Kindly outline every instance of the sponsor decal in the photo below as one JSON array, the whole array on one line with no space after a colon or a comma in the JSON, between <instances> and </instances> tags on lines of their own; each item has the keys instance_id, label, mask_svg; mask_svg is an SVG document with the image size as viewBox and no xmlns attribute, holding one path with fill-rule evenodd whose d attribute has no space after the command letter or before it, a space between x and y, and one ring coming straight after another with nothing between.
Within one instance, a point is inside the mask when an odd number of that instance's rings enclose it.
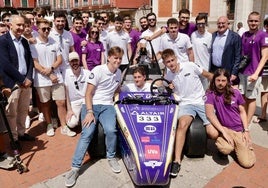
<instances>
[{"instance_id":1,"label":"sponsor decal","mask_svg":"<svg viewBox=\"0 0 268 188\"><path fill-rule=\"evenodd\" d=\"M159 160L160 158L160 149L159 145L145 145L145 159L150 160L148 159L152 159Z\"/></svg>"},{"instance_id":2,"label":"sponsor decal","mask_svg":"<svg viewBox=\"0 0 268 188\"><path fill-rule=\"evenodd\" d=\"M147 167L153 167L151 168L160 167L161 166L163 162L153 161L147 161L149 162L144 162L144 165Z\"/></svg>"},{"instance_id":3,"label":"sponsor decal","mask_svg":"<svg viewBox=\"0 0 268 188\"><path fill-rule=\"evenodd\" d=\"M157 144L161 144L161 140L155 136L153 138L152 137L150 141L152 142L150 143Z\"/></svg>"},{"instance_id":4,"label":"sponsor decal","mask_svg":"<svg viewBox=\"0 0 268 188\"><path fill-rule=\"evenodd\" d=\"M146 143L150 142L150 137L148 136L142 136L144 137L140 137L141 141L141 142Z\"/></svg>"},{"instance_id":5,"label":"sponsor decal","mask_svg":"<svg viewBox=\"0 0 268 188\"><path fill-rule=\"evenodd\" d=\"M123 106L120 108L120 111L123 113L125 113L125 110Z\"/></svg>"},{"instance_id":6,"label":"sponsor decal","mask_svg":"<svg viewBox=\"0 0 268 188\"><path fill-rule=\"evenodd\" d=\"M155 126L151 125L147 125L144 127L144 131L148 133L152 133L156 132L157 128Z\"/></svg>"},{"instance_id":7,"label":"sponsor decal","mask_svg":"<svg viewBox=\"0 0 268 188\"><path fill-rule=\"evenodd\" d=\"M140 123L159 123L163 122L161 120L161 116L159 115L143 115L137 114L137 122Z\"/></svg>"},{"instance_id":8,"label":"sponsor decal","mask_svg":"<svg viewBox=\"0 0 268 188\"><path fill-rule=\"evenodd\" d=\"M94 77L94 73L91 72L89 76L89 79L93 79Z\"/></svg>"}]
</instances>

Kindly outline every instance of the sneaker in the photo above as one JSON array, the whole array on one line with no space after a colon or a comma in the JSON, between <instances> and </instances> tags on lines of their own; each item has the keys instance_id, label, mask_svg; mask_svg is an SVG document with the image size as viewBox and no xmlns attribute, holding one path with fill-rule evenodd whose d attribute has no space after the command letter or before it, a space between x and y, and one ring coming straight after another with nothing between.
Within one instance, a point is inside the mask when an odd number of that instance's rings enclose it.
<instances>
[{"instance_id":1,"label":"sneaker","mask_svg":"<svg viewBox=\"0 0 268 188\"><path fill-rule=\"evenodd\" d=\"M109 161L108 162L111 168L114 173L120 173L121 171L121 167L117 160L115 159L117 158L111 158L107 160Z\"/></svg>"},{"instance_id":2,"label":"sneaker","mask_svg":"<svg viewBox=\"0 0 268 188\"><path fill-rule=\"evenodd\" d=\"M15 163L15 158L10 156L6 153L1 153L0 156L0 168L3 168L8 169L14 167Z\"/></svg>"},{"instance_id":3,"label":"sneaker","mask_svg":"<svg viewBox=\"0 0 268 188\"><path fill-rule=\"evenodd\" d=\"M47 127L47 133L46 131L47 136L51 136L50 137L55 135L54 129L52 125L53 124L48 124Z\"/></svg>"},{"instance_id":4,"label":"sneaker","mask_svg":"<svg viewBox=\"0 0 268 188\"><path fill-rule=\"evenodd\" d=\"M76 182L76 180L79 175L79 169L76 169L72 168L68 173L66 176L65 182L65 186L68 187L72 187Z\"/></svg>"},{"instance_id":5,"label":"sneaker","mask_svg":"<svg viewBox=\"0 0 268 188\"><path fill-rule=\"evenodd\" d=\"M171 170L170 175L174 177L176 177L178 174L180 170L181 165L177 162L172 162Z\"/></svg>"},{"instance_id":6,"label":"sneaker","mask_svg":"<svg viewBox=\"0 0 268 188\"><path fill-rule=\"evenodd\" d=\"M51 118L52 124L55 129L58 128L58 122L57 118Z\"/></svg>"},{"instance_id":7,"label":"sneaker","mask_svg":"<svg viewBox=\"0 0 268 188\"><path fill-rule=\"evenodd\" d=\"M70 130L70 129L66 124L65 126L61 128L61 134L66 135L70 137L76 136L76 133L75 132Z\"/></svg>"},{"instance_id":8,"label":"sneaker","mask_svg":"<svg viewBox=\"0 0 268 188\"><path fill-rule=\"evenodd\" d=\"M30 126L31 120L29 115L27 115L25 122L25 127L26 129L30 128Z\"/></svg>"},{"instance_id":9,"label":"sneaker","mask_svg":"<svg viewBox=\"0 0 268 188\"><path fill-rule=\"evenodd\" d=\"M41 122L45 121L43 113L40 113L38 117L38 121L42 121Z\"/></svg>"}]
</instances>

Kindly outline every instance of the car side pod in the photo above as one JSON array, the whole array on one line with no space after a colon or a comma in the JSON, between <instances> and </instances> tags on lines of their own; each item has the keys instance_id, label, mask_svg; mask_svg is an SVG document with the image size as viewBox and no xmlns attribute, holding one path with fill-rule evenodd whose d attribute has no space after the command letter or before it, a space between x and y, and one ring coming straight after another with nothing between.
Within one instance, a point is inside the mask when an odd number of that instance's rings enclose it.
<instances>
[{"instance_id":1,"label":"car side pod","mask_svg":"<svg viewBox=\"0 0 268 188\"><path fill-rule=\"evenodd\" d=\"M200 117L198 116L196 116L188 130L186 134L186 139L184 147L184 154L188 157L194 157L192 158L199 157L204 157L205 153L206 153L207 143L207 136L205 127Z\"/></svg>"}]
</instances>

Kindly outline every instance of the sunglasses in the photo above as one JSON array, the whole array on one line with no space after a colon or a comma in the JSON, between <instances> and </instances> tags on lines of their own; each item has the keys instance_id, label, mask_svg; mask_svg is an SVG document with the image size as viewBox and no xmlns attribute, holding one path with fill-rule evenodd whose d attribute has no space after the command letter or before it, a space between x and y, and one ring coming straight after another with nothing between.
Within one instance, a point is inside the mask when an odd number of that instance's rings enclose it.
<instances>
[{"instance_id":1,"label":"sunglasses","mask_svg":"<svg viewBox=\"0 0 268 188\"><path fill-rule=\"evenodd\" d=\"M3 19L3 22L9 22L9 19Z\"/></svg>"},{"instance_id":2,"label":"sunglasses","mask_svg":"<svg viewBox=\"0 0 268 188\"><path fill-rule=\"evenodd\" d=\"M148 19L149 23L151 21L155 21L157 19Z\"/></svg>"},{"instance_id":3,"label":"sunglasses","mask_svg":"<svg viewBox=\"0 0 268 188\"><path fill-rule=\"evenodd\" d=\"M205 23L197 23L196 25L200 27L202 27L206 25Z\"/></svg>"},{"instance_id":4,"label":"sunglasses","mask_svg":"<svg viewBox=\"0 0 268 188\"><path fill-rule=\"evenodd\" d=\"M79 89L78 82L76 81L74 81L75 87L78 91Z\"/></svg>"},{"instance_id":5,"label":"sunglasses","mask_svg":"<svg viewBox=\"0 0 268 188\"><path fill-rule=\"evenodd\" d=\"M88 18L90 17L84 16L81 18Z\"/></svg>"},{"instance_id":6,"label":"sunglasses","mask_svg":"<svg viewBox=\"0 0 268 188\"><path fill-rule=\"evenodd\" d=\"M91 34L99 34L99 32L97 31L91 31Z\"/></svg>"},{"instance_id":7,"label":"sunglasses","mask_svg":"<svg viewBox=\"0 0 268 188\"><path fill-rule=\"evenodd\" d=\"M44 32L46 31L50 32L51 28L49 27L44 27L40 29Z\"/></svg>"},{"instance_id":8,"label":"sunglasses","mask_svg":"<svg viewBox=\"0 0 268 188\"><path fill-rule=\"evenodd\" d=\"M37 14L37 17L43 17L43 15L41 14Z\"/></svg>"}]
</instances>

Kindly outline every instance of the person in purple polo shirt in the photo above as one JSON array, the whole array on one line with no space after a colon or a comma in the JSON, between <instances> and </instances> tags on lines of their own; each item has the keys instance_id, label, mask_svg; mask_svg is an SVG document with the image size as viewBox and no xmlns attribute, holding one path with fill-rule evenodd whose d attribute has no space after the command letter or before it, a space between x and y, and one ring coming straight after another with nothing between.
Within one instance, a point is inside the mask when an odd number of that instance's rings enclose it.
<instances>
[{"instance_id":1,"label":"person in purple polo shirt","mask_svg":"<svg viewBox=\"0 0 268 188\"><path fill-rule=\"evenodd\" d=\"M132 57L130 57L130 61L132 61L133 57L136 53L137 45L139 38L140 40L141 33L135 29L132 28L132 20L130 16L126 16L122 19L124 20L123 25L124 31L128 33L130 37L131 41Z\"/></svg>"},{"instance_id":2,"label":"person in purple polo shirt","mask_svg":"<svg viewBox=\"0 0 268 188\"><path fill-rule=\"evenodd\" d=\"M212 124L218 131L219 135L215 143L220 153L227 155L234 151L236 155L238 162L242 167L247 168L251 168L254 164L256 162L256 158L252 146L252 142L250 137L247 119L246 111L244 105L245 101L239 91L239 90L232 88L230 80L230 74L227 70L223 69L217 69L215 72L208 91L206 93L206 103L205 101L206 114L209 120Z\"/></svg>"},{"instance_id":3,"label":"person in purple polo shirt","mask_svg":"<svg viewBox=\"0 0 268 188\"><path fill-rule=\"evenodd\" d=\"M254 11L249 14L247 22L248 23L249 31L245 32L242 37L242 55L249 57L249 63L247 67L239 74L240 81L239 88L240 91L244 96L246 100L246 107L248 118L248 124L250 124L253 116L256 110L256 97L258 96L259 88L261 82L261 78L262 70L268 58L268 35L266 32L259 30L260 20L260 14Z\"/></svg>"},{"instance_id":4,"label":"person in purple polo shirt","mask_svg":"<svg viewBox=\"0 0 268 188\"><path fill-rule=\"evenodd\" d=\"M86 40L87 32L86 34L83 30L83 18L79 16L77 16L73 18L73 27L70 32L73 38L74 44L74 49L79 55L80 59L81 61L82 56L82 48L81 43ZM80 60L80 65L82 65L82 60L81 62Z\"/></svg>"},{"instance_id":5,"label":"person in purple polo shirt","mask_svg":"<svg viewBox=\"0 0 268 188\"><path fill-rule=\"evenodd\" d=\"M104 48L103 44L99 40L100 31L98 30L97 26L93 26L89 29L88 36L88 42L86 46L82 49L82 61L84 69L88 69L91 70L96 66L102 64L104 64Z\"/></svg>"}]
</instances>

